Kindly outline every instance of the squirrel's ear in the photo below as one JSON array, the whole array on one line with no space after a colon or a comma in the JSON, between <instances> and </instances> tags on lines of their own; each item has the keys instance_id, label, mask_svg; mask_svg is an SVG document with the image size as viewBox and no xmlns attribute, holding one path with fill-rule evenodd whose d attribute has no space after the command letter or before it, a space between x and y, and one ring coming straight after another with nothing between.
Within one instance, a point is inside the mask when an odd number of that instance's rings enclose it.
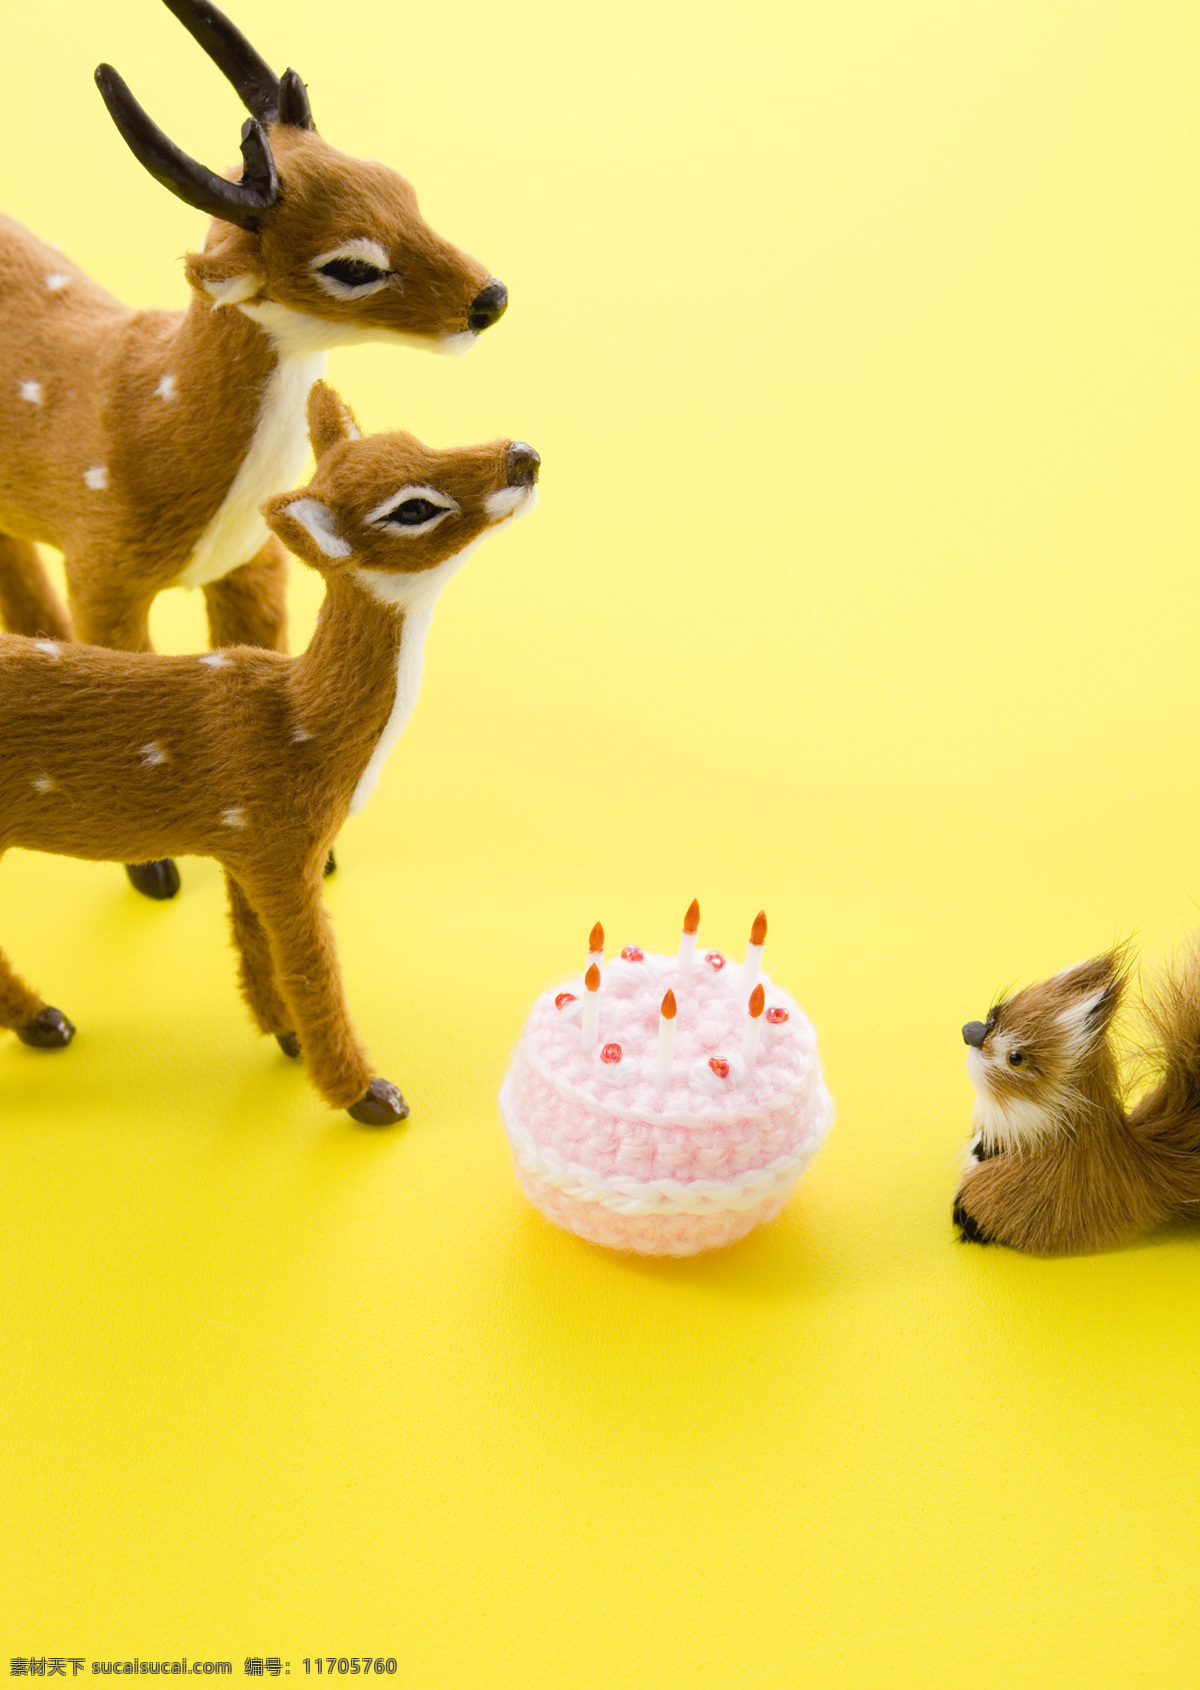
<instances>
[{"instance_id":1,"label":"squirrel's ear","mask_svg":"<svg viewBox=\"0 0 1200 1690\"><path fill-rule=\"evenodd\" d=\"M340 534L337 514L325 501L303 489L272 497L260 507L267 525L291 552L317 569L326 569L352 555L352 548Z\"/></svg>"},{"instance_id":2,"label":"squirrel's ear","mask_svg":"<svg viewBox=\"0 0 1200 1690\"><path fill-rule=\"evenodd\" d=\"M1090 997L1115 982L1123 985L1123 975L1127 959L1123 947L1076 964L1060 972L1054 979L1062 995L1073 999Z\"/></svg>"},{"instance_id":3,"label":"squirrel's ear","mask_svg":"<svg viewBox=\"0 0 1200 1690\"><path fill-rule=\"evenodd\" d=\"M1125 982L1126 957L1122 948L1066 970L1059 978L1068 995L1066 1005L1057 1013L1058 1024L1081 1051L1105 1035L1119 1007Z\"/></svg>"},{"instance_id":4,"label":"squirrel's ear","mask_svg":"<svg viewBox=\"0 0 1200 1690\"><path fill-rule=\"evenodd\" d=\"M307 408L309 436L315 458L319 461L323 454L336 444L361 438L361 433L349 408L332 387L319 379L310 389Z\"/></svg>"}]
</instances>

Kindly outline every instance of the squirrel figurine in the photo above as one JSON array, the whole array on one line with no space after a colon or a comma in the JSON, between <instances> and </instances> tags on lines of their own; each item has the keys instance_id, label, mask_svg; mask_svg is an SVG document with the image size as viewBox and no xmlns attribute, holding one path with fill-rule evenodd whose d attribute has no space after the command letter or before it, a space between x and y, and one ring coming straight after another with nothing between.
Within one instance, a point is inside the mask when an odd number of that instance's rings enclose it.
<instances>
[{"instance_id":1,"label":"squirrel figurine","mask_svg":"<svg viewBox=\"0 0 1200 1690\"><path fill-rule=\"evenodd\" d=\"M1112 1039L1114 1021L1129 986L1130 966L1127 950L1119 947L994 1004L985 1021L971 1021L962 1028L970 1077L976 1092L975 1132L954 1201L953 1218L964 1242L1000 1243L1037 1256L1082 1254L1124 1244L1166 1220L1200 1213L1200 940L1193 938L1182 966L1165 973L1143 1006L1151 1035L1148 1053L1157 1082L1128 1109Z\"/></svg>"}]
</instances>

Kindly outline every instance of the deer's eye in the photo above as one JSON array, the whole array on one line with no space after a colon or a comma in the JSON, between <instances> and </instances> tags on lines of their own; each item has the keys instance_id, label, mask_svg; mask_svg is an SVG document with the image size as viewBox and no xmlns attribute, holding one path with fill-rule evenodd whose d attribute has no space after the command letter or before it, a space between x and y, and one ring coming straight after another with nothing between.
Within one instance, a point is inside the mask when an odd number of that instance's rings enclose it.
<instances>
[{"instance_id":1,"label":"deer's eye","mask_svg":"<svg viewBox=\"0 0 1200 1690\"><path fill-rule=\"evenodd\" d=\"M393 508L382 520L387 523L404 527L417 527L435 518L448 514L446 507L438 505L423 497L409 497Z\"/></svg>"},{"instance_id":2,"label":"deer's eye","mask_svg":"<svg viewBox=\"0 0 1200 1690\"><path fill-rule=\"evenodd\" d=\"M1021 1066L1025 1060L1024 1052L1017 1050L1009 1052L1008 1061L1011 1066L1016 1067Z\"/></svg>"},{"instance_id":3,"label":"deer's eye","mask_svg":"<svg viewBox=\"0 0 1200 1690\"><path fill-rule=\"evenodd\" d=\"M333 297L341 299L359 299L397 282L398 278L392 269L390 255L379 242L365 238L356 238L316 256L309 267L318 286Z\"/></svg>"},{"instance_id":4,"label":"deer's eye","mask_svg":"<svg viewBox=\"0 0 1200 1690\"><path fill-rule=\"evenodd\" d=\"M386 280L386 272L363 260L344 258L333 260L320 266L321 274L347 287L358 287Z\"/></svg>"},{"instance_id":5,"label":"deer's eye","mask_svg":"<svg viewBox=\"0 0 1200 1690\"><path fill-rule=\"evenodd\" d=\"M363 520L369 526L382 530L401 530L414 534L430 531L446 517L461 512L458 503L441 489L425 483L411 483L394 490L388 497L366 515Z\"/></svg>"}]
</instances>

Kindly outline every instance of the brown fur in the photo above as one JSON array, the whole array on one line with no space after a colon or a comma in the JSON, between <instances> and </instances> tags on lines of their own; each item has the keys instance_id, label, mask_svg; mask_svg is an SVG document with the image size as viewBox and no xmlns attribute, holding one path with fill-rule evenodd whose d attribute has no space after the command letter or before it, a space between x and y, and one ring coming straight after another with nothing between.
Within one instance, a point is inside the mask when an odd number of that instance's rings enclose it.
<instances>
[{"instance_id":1,"label":"brown fur","mask_svg":"<svg viewBox=\"0 0 1200 1690\"><path fill-rule=\"evenodd\" d=\"M0 635L0 852L11 845L91 859L138 863L180 854L212 855L226 870L244 996L261 1032L297 1036L316 1087L335 1107L355 1104L371 1084L371 1069L344 1005L335 948L319 898L326 856L393 710L406 631L418 614L378 595L403 595L448 561L531 498L537 454L509 442L436 452L403 433L357 438L351 417L330 389L318 382L308 404L317 470L309 487L271 499L264 508L270 527L326 579L326 597L312 642L296 659L245 646L205 657L146 655ZM413 485L432 487L459 507L423 533L367 520L399 490ZM26 1033L48 1006L0 957L0 1024ZM296 513L315 512L324 524L325 550ZM486 504L498 493L509 503L502 511Z\"/></svg>"},{"instance_id":2,"label":"brown fur","mask_svg":"<svg viewBox=\"0 0 1200 1690\"><path fill-rule=\"evenodd\" d=\"M385 166L345 157L314 131L274 122L267 131L284 196L256 232L213 221L205 247L184 262L194 298L186 312L129 311L68 260L8 219L0 218L0 619L14 632L66 637L67 620L30 542L47 542L64 552L74 632L79 640L131 650L149 650L148 609L159 590L188 580L189 563L257 438L278 427L287 438L243 500L251 528L214 547L203 574L213 636L284 650L287 630L277 554L253 514L261 500L292 480L303 464L303 394L333 344L401 336L431 347L468 334L470 306L491 279L483 267L436 234L420 216L413 187ZM314 278L312 261L354 239L375 241L388 254L396 279L376 293L352 300L332 297ZM242 591L221 593L221 579L244 571ZM222 304L222 290L235 282L238 295Z\"/></svg>"},{"instance_id":3,"label":"brown fur","mask_svg":"<svg viewBox=\"0 0 1200 1690\"><path fill-rule=\"evenodd\" d=\"M977 1092L976 1137L956 1195L954 1215L966 1238L978 1242L999 1242L1038 1256L1077 1254L1121 1245L1170 1217L1196 1214L1200 1196L1200 947L1194 944L1182 970L1165 975L1149 1008L1158 1083L1127 1111L1111 1034L1128 983L1128 962L1124 950L1110 952L995 1004L985 1024L969 1024L963 1036L980 1042L968 1058Z\"/></svg>"}]
</instances>

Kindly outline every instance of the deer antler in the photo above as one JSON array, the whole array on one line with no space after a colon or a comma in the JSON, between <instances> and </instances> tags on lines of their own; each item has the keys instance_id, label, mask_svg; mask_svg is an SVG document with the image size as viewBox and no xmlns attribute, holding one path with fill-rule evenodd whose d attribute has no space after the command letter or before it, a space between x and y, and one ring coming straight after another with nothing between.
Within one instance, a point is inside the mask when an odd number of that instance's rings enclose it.
<instances>
[{"instance_id":1,"label":"deer antler","mask_svg":"<svg viewBox=\"0 0 1200 1690\"><path fill-rule=\"evenodd\" d=\"M262 123L280 122L291 126L310 129L314 127L304 84L293 70L286 71L282 79L278 78L233 23L209 0L163 0L169 10L183 25L231 83L249 112Z\"/></svg>"},{"instance_id":2,"label":"deer antler","mask_svg":"<svg viewBox=\"0 0 1200 1690\"><path fill-rule=\"evenodd\" d=\"M248 229L256 229L281 196L275 164L263 129L256 117L243 123L241 145L244 168L241 182L232 183L219 177L178 148L150 118L115 69L104 63L95 72L96 83L119 132L148 173L186 203L207 214Z\"/></svg>"},{"instance_id":3,"label":"deer antler","mask_svg":"<svg viewBox=\"0 0 1200 1690\"><path fill-rule=\"evenodd\" d=\"M232 185L184 153L151 120L117 72L106 63L98 67L94 75L111 117L136 157L157 181L198 210L248 229L255 229L280 198L278 179L263 125L277 123L308 130L315 128L304 82L290 67L279 79L232 22L209 0L163 0L167 6L227 78L252 116L242 129L243 178Z\"/></svg>"}]
</instances>

